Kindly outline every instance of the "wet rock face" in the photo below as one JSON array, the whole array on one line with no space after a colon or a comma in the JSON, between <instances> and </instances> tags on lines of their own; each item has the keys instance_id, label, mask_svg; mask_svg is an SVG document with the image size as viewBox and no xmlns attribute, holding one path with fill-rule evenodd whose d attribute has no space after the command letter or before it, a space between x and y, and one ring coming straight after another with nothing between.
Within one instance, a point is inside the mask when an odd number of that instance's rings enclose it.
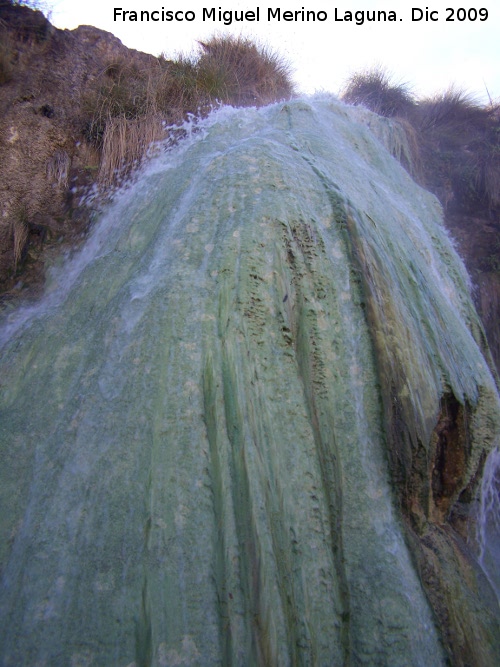
<instances>
[{"instance_id":1,"label":"wet rock face","mask_svg":"<svg viewBox=\"0 0 500 667\"><path fill-rule=\"evenodd\" d=\"M432 497L437 515L443 522L449 514L451 506L456 498L457 490L461 491L464 487L464 480L467 467L466 463L468 438L468 434L464 432L467 422L461 415L461 406L453 396L442 400L443 406L439 415L434 436L434 459L431 476Z\"/></svg>"},{"instance_id":2,"label":"wet rock face","mask_svg":"<svg viewBox=\"0 0 500 667\"><path fill-rule=\"evenodd\" d=\"M83 662L87 664L226 664L495 665L498 654L498 602L464 536L474 532L473 512L482 466L500 431L500 407L479 322L470 300L466 272L448 239L435 198L417 186L391 155L397 128L369 113L326 99L255 109L223 111L203 124L198 135L151 165L149 171L110 208L79 255L61 271L44 301L30 313L20 312L4 325L0 400L2 467L0 471L2 596L0 607L0 642L4 664Z\"/></svg>"},{"instance_id":3,"label":"wet rock face","mask_svg":"<svg viewBox=\"0 0 500 667\"><path fill-rule=\"evenodd\" d=\"M80 205L80 195L93 183L99 167L100 157L87 133L88 120L82 113L88 91L113 60L150 65L154 57L127 48L111 34L89 26L81 26L71 32L55 29L41 13L3 0L0 4L0 41L8 45L5 78L0 71L0 295L6 300L22 293L29 296L43 285L45 265L64 239L67 244L76 244L88 226L90 211ZM497 209L486 215L463 210L438 171L428 168L422 177L429 188L436 193L446 211L446 226L451 230L474 284L474 301L483 323L496 367L500 370L500 285L498 236L499 222ZM51 164L63 152L69 167L63 178L54 179Z\"/></svg>"}]
</instances>

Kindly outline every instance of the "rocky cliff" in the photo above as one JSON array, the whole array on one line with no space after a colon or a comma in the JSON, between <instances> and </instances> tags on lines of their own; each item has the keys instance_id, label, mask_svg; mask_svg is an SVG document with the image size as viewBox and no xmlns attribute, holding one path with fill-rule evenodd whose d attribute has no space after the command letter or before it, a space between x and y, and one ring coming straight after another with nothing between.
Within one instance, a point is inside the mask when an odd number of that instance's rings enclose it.
<instances>
[{"instance_id":1,"label":"rocky cliff","mask_svg":"<svg viewBox=\"0 0 500 667\"><path fill-rule=\"evenodd\" d=\"M175 129L164 129L184 120L190 114L205 115L215 104L259 105L292 96L293 88L288 66L278 55L243 38L214 38L203 43L197 56L181 56L172 61L127 49L113 35L89 26L82 26L72 31L54 29L41 12L0 0L0 279L5 300L43 283L43 263L57 244L74 245L88 225L92 207L82 205L82 197L97 180L101 196L130 168L140 163L152 141L179 135Z\"/></svg>"},{"instance_id":2,"label":"rocky cliff","mask_svg":"<svg viewBox=\"0 0 500 667\"><path fill-rule=\"evenodd\" d=\"M4 1L0 6L1 70L0 107L0 278L3 293L17 285L17 293L26 285L40 282L44 259L39 252L63 241L72 244L85 229L89 219L89 211L78 207L82 189L94 182L99 163L99 153L85 136L89 115L85 107L87 97L95 88L109 64L123 59L146 64L156 59L151 56L131 51L112 35L89 26L82 26L72 31L55 29L40 12Z\"/></svg>"}]
</instances>

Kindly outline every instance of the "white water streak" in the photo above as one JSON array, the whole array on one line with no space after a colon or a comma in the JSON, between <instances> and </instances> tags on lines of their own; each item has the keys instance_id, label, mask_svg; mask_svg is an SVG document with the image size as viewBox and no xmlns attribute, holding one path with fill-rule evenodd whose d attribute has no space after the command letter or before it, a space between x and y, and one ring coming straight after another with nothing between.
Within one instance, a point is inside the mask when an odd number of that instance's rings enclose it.
<instances>
[{"instance_id":1,"label":"white water streak","mask_svg":"<svg viewBox=\"0 0 500 667\"><path fill-rule=\"evenodd\" d=\"M500 604L500 448L496 447L489 455L485 463L481 487L480 508L477 527L479 552L479 561L495 591Z\"/></svg>"}]
</instances>

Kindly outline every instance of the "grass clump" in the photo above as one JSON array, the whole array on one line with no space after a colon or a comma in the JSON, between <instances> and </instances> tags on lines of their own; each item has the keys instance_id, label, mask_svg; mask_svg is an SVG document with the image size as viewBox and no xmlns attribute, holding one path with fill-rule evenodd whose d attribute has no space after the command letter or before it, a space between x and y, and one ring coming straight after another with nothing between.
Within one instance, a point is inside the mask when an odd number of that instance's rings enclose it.
<instances>
[{"instance_id":1,"label":"grass clump","mask_svg":"<svg viewBox=\"0 0 500 667\"><path fill-rule=\"evenodd\" d=\"M493 105L483 106L465 91L452 87L443 93L420 101L414 122L420 138L421 149L433 178L448 183L448 200L467 211L492 211L500 205L500 118L498 106Z\"/></svg>"},{"instance_id":2,"label":"grass clump","mask_svg":"<svg viewBox=\"0 0 500 667\"><path fill-rule=\"evenodd\" d=\"M427 98L419 101L417 122L419 131L439 141L440 146L444 149L448 148L452 149L465 145L487 129L490 113L488 108L480 105L474 98L463 90L452 87L446 91L431 98Z\"/></svg>"},{"instance_id":3,"label":"grass clump","mask_svg":"<svg viewBox=\"0 0 500 667\"><path fill-rule=\"evenodd\" d=\"M372 69L353 74L347 83L342 93L342 99L349 104L364 106L380 115L388 117L396 117L407 116L415 103L414 98L407 84L400 83L396 84L391 81L391 77L381 68L377 67Z\"/></svg>"},{"instance_id":4,"label":"grass clump","mask_svg":"<svg viewBox=\"0 0 500 667\"><path fill-rule=\"evenodd\" d=\"M237 106L262 106L278 100L287 99L293 96L294 92L289 65L279 55L266 47L257 45L249 39L241 37L226 37L216 36L206 42L199 42L202 52L197 64L201 86L212 98L217 97L223 102Z\"/></svg>"},{"instance_id":5,"label":"grass clump","mask_svg":"<svg viewBox=\"0 0 500 667\"><path fill-rule=\"evenodd\" d=\"M42 0L0 0L0 8L4 9L9 18L10 27L16 31L16 38L25 42L44 43L50 36L53 30L51 25L48 20L51 15L51 7L49 3Z\"/></svg>"},{"instance_id":6,"label":"grass clump","mask_svg":"<svg viewBox=\"0 0 500 667\"><path fill-rule=\"evenodd\" d=\"M11 238L9 243L12 247L14 255L14 272L17 272L24 259L25 253L27 248L27 244L29 231L29 217L26 205L18 200L13 208L10 223L10 234Z\"/></svg>"},{"instance_id":7,"label":"grass clump","mask_svg":"<svg viewBox=\"0 0 500 667\"><path fill-rule=\"evenodd\" d=\"M125 175L141 161L152 143L165 137L165 126L179 123L189 116L203 116L220 103L237 106L262 105L293 96L294 91L289 68L280 57L270 50L242 37L214 37L206 42L199 42L199 52L191 56L179 55L172 61L163 56L148 61L124 59L109 62L98 78L93 89L88 93L84 105L85 113L84 134L88 142L98 149L102 156L98 179L100 184L107 187Z\"/></svg>"},{"instance_id":8,"label":"grass clump","mask_svg":"<svg viewBox=\"0 0 500 667\"><path fill-rule=\"evenodd\" d=\"M405 84L394 84L383 70L378 68L352 75L341 96L347 103L364 106L378 114L398 120L406 131L413 154L412 164L420 165L416 176L439 196L445 208L491 214L500 207L500 109L498 105L481 106L468 92L453 87L433 97L416 100Z\"/></svg>"}]
</instances>

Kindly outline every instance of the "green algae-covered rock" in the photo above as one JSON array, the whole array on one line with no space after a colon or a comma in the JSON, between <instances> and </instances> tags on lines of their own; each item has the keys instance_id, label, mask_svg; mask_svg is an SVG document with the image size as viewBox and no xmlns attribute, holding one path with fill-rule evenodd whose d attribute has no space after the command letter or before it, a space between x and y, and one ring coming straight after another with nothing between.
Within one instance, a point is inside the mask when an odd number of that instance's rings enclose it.
<instances>
[{"instance_id":1,"label":"green algae-covered rock","mask_svg":"<svg viewBox=\"0 0 500 667\"><path fill-rule=\"evenodd\" d=\"M467 543L481 468L499 433L500 405L480 327L469 297L466 273L443 229L437 200L417 186L390 153L404 146L397 128L369 113L321 99L254 110L223 110L194 138L152 164L135 185L121 195L98 224L86 248L56 276L44 303L7 324L0 372L1 534L0 663L7 666L340 665L394 666L495 665L500 655L498 601Z\"/></svg>"}]
</instances>

